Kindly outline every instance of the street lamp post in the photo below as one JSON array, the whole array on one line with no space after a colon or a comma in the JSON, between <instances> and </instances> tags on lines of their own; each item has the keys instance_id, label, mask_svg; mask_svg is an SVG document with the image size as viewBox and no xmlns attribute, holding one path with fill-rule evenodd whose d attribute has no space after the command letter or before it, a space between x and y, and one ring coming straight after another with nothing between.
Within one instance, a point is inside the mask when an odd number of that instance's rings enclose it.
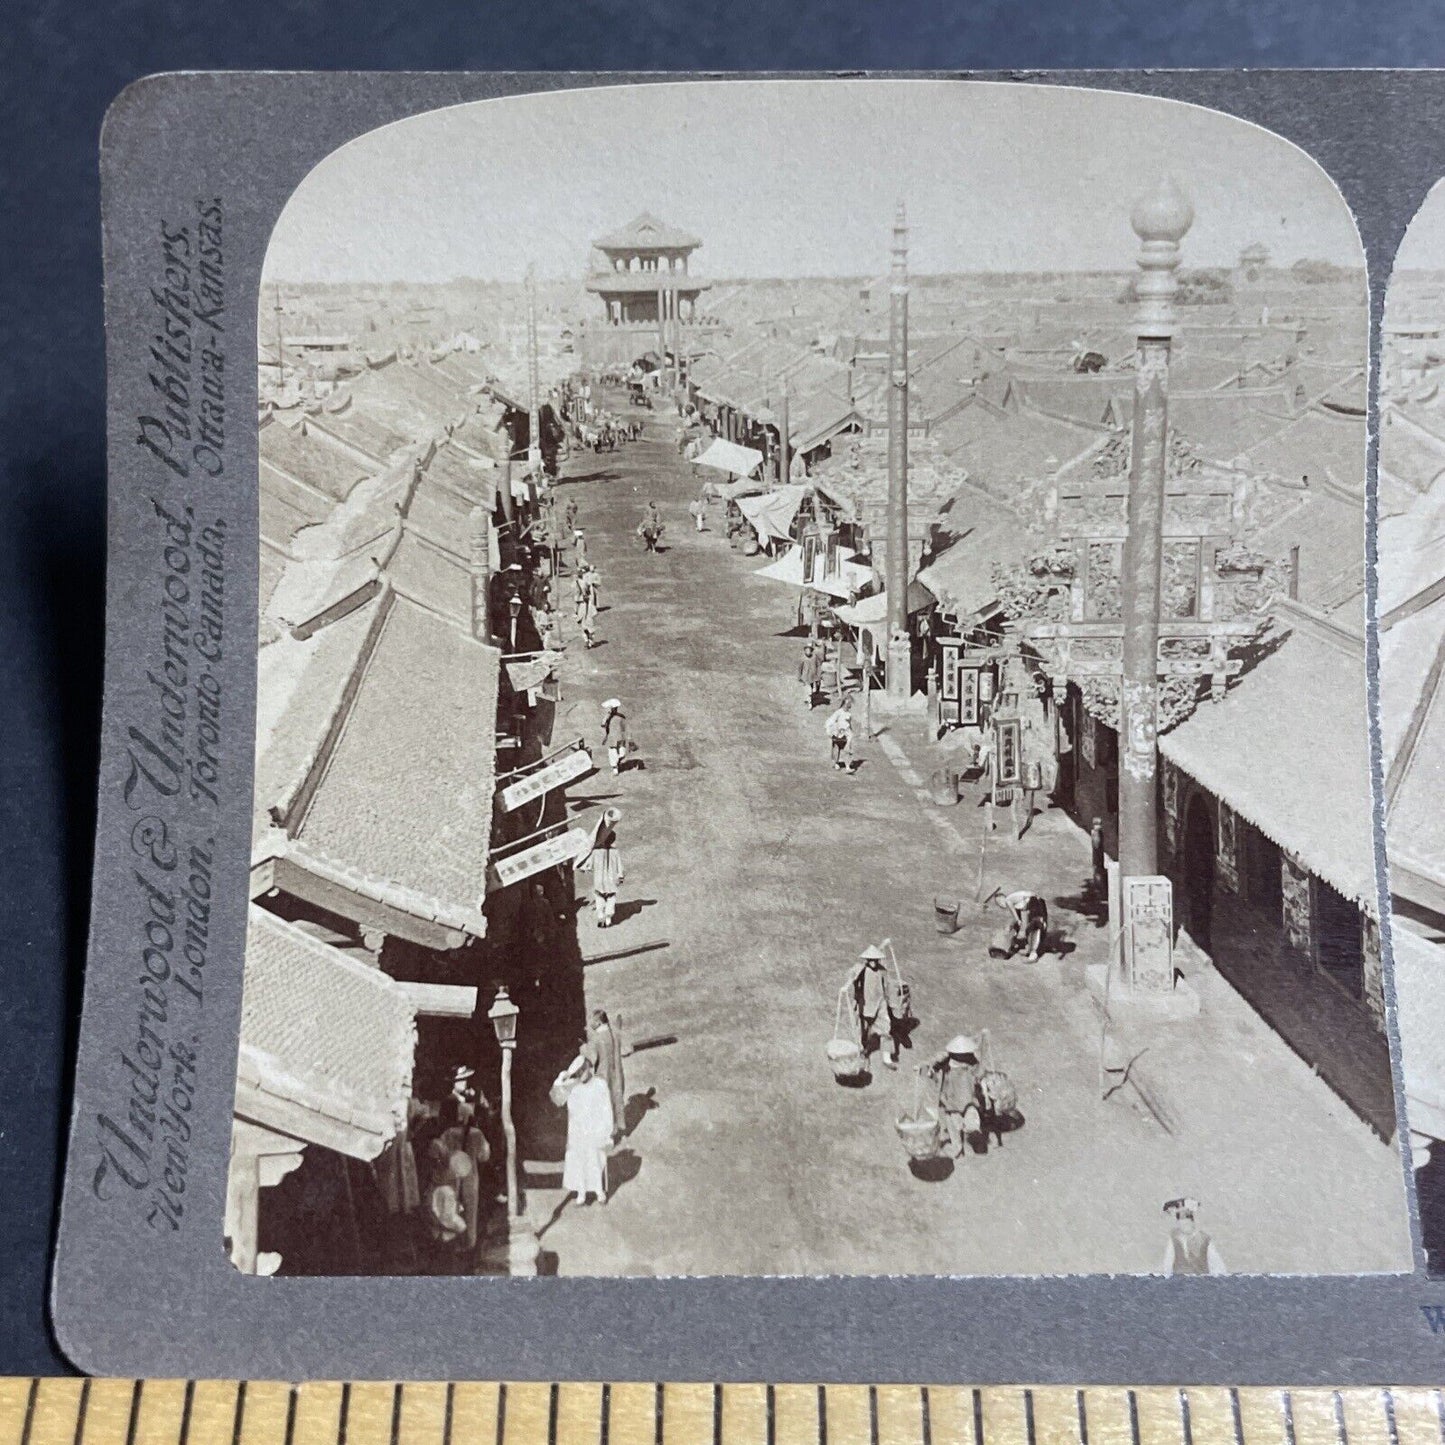
<instances>
[{"instance_id":1,"label":"street lamp post","mask_svg":"<svg viewBox=\"0 0 1445 1445\"><path fill-rule=\"evenodd\" d=\"M538 1238L521 1218L516 1136L513 1114L512 1078L513 1056L516 1047L517 1025L520 1009L510 998L506 986L501 985L487 1014L502 1052L501 1079L501 1102L503 1129L506 1144L507 1232L507 1254L508 1272L513 1275L536 1275L540 1247Z\"/></svg>"}]
</instances>

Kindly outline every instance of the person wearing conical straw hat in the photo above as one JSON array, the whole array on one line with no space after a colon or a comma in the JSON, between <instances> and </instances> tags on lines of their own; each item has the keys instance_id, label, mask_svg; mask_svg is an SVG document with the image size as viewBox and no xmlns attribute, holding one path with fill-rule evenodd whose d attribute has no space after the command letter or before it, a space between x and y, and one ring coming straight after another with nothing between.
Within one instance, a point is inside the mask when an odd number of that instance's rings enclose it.
<instances>
[{"instance_id":1,"label":"person wearing conical straw hat","mask_svg":"<svg viewBox=\"0 0 1445 1445\"><path fill-rule=\"evenodd\" d=\"M588 849L575 863L576 871L591 872L594 908L597 928L611 927L615 916L617 892L625 876L616 830L622 816L620 810L610 807L603 813L595 827Z\"/></svg>"},{"instance_id":2,"label":"person wearing conical straw hat","mask_svg":"<svg viewBox=\"0 0 1445 1445\"><path fill-rule=\"evenodd\" d=\"M613 775L619 775L630 749L627 721L619 698L611 698L603 702L603 740Z\"/></svg>"},{"instance_id":3,"label":"person wearing conical straw hat","mask_svg":"<svg viewBox=\"0 0 1445 1445\"><path fill-rule=\"evenodd\" d=\"M859 1042L865 1056L879 1053L884 1067L897 1069L899 1048L894 1023L904 1010L898 980L884 967L886 956L881 948L870 944L861 954L858 962L851 967L840 991L849 1007L858 1030Z\"/></svg>"},{"instance_id":4,"label":"person wearing conical straw hat","mask_svg":"<svg viewBox=\"0 0 1445 1445\"><path fill-rule=\"evenodd\" d=\"M924 1068L937 1085L939 1114L953 1154L961 1158L966 1153L968 1139L967 1122L971 1111L976 1127L982 1128L982 1112L979 1096L980 1065L978 1040L970 1034L959 1034L950 1040L944 1051Z\"/></svg>"}]
</instances>

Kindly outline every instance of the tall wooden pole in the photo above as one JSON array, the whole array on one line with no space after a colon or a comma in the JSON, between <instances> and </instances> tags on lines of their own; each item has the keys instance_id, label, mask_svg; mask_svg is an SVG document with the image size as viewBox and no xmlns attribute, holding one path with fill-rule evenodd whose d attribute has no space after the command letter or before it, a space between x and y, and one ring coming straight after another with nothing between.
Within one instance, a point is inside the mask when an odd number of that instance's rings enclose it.
<instances>
[{"instance_id":1,"label":"tall wooden pole","mask_svg":"<svg viewBox=\"0 0 1445 1445\"><path fill-rule=\"evenodd\" d=\"M791 458L789 409L790 401L788 384L785 377L782 387L779 433L779 477L780 485L789 484Z\"/></svg>"},{"instance_id":2,"label":"tall wooden pole","mask_svg":"<svg viewBox=\"0 0 1445 1445\"><path fill-rule=\"evenodd\" d=\"M1167 403L1171 342L1178 325L1174 303L1181 241L1194 220L1190 202L1172 181L1166 181L1154 194L1136 203L1130 221L1141 242L1137 283L1138 313L1134 416L1122 577L1123 651L1120 697L1119 866L1124 880L1158 874L1157 807L1158 646L1168 434Z\"/></svg>"},{"instance_id":3,"label":"tall wooden pole","mask_svg":"<svg viewBox=\"0 0 1445 1445\"><path fill-rule=\"evenodd\" d=\"M535 268L529 264L526 275L527 319L528 400L528 417L529 421L527 461L529 473L537 480L541 475L539 368Z\"/></svg>"},{"instance_id":4,"label":"tall wooden pole","mask_svg":"<svg viewBox=\"0 0 1445 1445\"><path fill-rule=\"evenodd\" d=\"M905 206L900 202L894 223L890 291L890 383L888 395L888 498L886 551L888 644L887 649L887 695L890 703L905 703L911 692L911 650L909 642L907 605L909 557L907 492L908 364L908 311L907 230Z\"/></svg>"}]
</instances>

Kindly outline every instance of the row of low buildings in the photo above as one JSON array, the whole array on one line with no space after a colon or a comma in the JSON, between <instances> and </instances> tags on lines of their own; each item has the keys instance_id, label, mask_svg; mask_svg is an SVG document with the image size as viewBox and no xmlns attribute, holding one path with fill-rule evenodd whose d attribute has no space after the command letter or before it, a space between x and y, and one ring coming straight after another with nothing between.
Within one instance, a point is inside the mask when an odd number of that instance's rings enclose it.
<instances>
[{"instance_id":1,"label":"row of low buildings","mask_svg":"<svg viewBox=\"0 0 1445 1445\"><path fill-rule=\"evenodd\" d=\"M1160 835L1179 922L1238 990L1371 1126L1388 1139L1396 1129L1372 840L1365 627L1365 396L1363 306L1353 291L1345 304L1306 309L1310 297L1275 298L1267 325L1186 307L1169 380L1172 454L1167 521L1178 631L1226 622L1231 668L1175 710L1161 739ZM1027 321L970 316L971 327L912 333L909 352L909 591L915 686L942 706L942 663L949 650L1021 645L1039 682L1056 796L1086 827L1099 818L1111 852L1116 838L1118 746L1113 699L1077 666L1086 645L1075 644L1072 666L1053 640L1026 640L1051 618L1086 621L1115 618L1133 395L1133 338L1100 307L1051 327L1048 306L1029 303ZM775 559L767 574L812 590L877 677L886 651L887 338L858 331L809 338L805 324L758 325L715 354L692 357L687 394L713 432L762 455L756 482L726 487ZM793 459L787 484L778 487L776 461L785 427ZM1053 580L1021 608L1019 593L1043 575ZM769 495L790 501L782 529Z\"/></svg>"},{"instance_id":2,"label":"row of low buildings","mask_svg":"<svg viewBox=\"0 0 1445 1445\"><path fill-rule=\"evenodd\" d=\"M1391 935L1407 1109L1415 1151L1422 1231L1436 1273L1445 1259L1445 838L1439 803L1445 784L1445 554L1445 373L1445 300L1437 289L1420 295L1420 278L1407 272L1393 280L1387 303L1380 426L1378 564L1379 696L1386 844L1392 912Z\"/></svg>"},{"instance_id":3,"label":"row of low buildings","mask_svg":"<svg viewBox=\"0 0 1445 1445\"><path fill-rule=\"evenodd\" d=\"M518 541L540 514L531 482L514 482L511 461L527 420L487 363L463 347L414 358L379 357L326 396L260 416L260 630L251 897L227 1226L232 1257L244 1271L355 1273L428 1270L426 1141L445 1132L457 1068L471 1070L484 1096L495 1099L498 1052L486 1009L503 983L526 1012L581 1023L581 965L550 938L548 968L526 941L563 912L562 880L543 873L503 888L495 861L553 823L546 795L522 813L497 801L498 778L534 768L550 740L545 659L532 620L545 554ZM466 1241L478 1266L489 1194L473 1192ZM524 1031L519 1056L519 1123L531 1107ZM500 1137L473 1151L500 1156ZM476 1126L496 1131L483 1110Z\"/></svg>"}]
</instances>

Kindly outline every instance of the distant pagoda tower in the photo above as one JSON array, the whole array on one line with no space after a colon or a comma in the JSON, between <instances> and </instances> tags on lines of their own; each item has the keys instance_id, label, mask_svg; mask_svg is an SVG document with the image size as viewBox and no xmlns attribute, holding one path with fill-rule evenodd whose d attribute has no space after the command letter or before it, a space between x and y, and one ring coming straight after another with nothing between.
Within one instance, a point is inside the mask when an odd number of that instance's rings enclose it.
<instances>
[{"instance_id":1,"label":"distant pagoda tower","mask_svg":"<svg viewBox=\"0 0 1445 1445\"><path fill-rule=\"evenodd\" d=\"M620 229L595 239L592 244L603 259L587 278L586 289L601 298L604 314L600 325L588 325L584 339L584 355L588 365L629 364L653 350L657 353L660 365L682 366L690 349L698 295L711 284L690 273L690 254L702 245L701 239L644 212Z\"/></svg>"}]
</instances>

